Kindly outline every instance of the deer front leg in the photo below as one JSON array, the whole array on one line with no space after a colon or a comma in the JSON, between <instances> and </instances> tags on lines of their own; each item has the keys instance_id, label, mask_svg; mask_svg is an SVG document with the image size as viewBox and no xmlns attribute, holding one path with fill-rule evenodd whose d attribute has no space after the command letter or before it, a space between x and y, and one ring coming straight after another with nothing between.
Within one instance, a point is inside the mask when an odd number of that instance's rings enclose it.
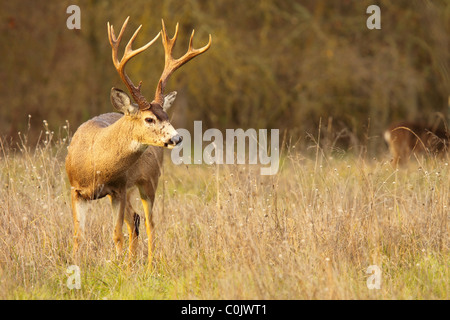
<instances>
[{"instance_id":1,"label":"deer front leg","mask_svg":"<svg viewBox=\"0 0 450 320\"><path fill-rule=\"evenodd\" d=\"M154 224L153 226L152 215L152 204L150 200L148 199L142 198L141 200L143 205L145 216L145 223L146 231L148 239L148 262L149 266L151 266L152 260L152 250L153 242L152 235Z\"/></svg>"},{"instance_id":2,"label":"deer front leg","mask_svg":"<svg viewBox=\"0 0 450 320\"><path fill-rule=\"evenodd\" d=\"M145 223L146 231L148 239L148 264L150 268L152 261L152 251L153 243L152 234L154 225L152 219L152 210L154 198L155 195L153 189L148 186L144 187L139 187L139 190L144 211L145 215Z\"/></svg>"},{"instance_id":3,"label":"deer front leg","mask_svg":"<svg viewBox=\"0 0 450 320\"><path fill-rule=\"evenodd\" d=\"M80 197L75 189L71 189L71 201L73 218L74 226L74 232L73 237L74 241L73 248L73 255L75 256L79 248L81 242L84 235L85 223L87 207L87 201Z\"/></svg>"},{"instance_id":4,"label":"deer front leg","mask_svg":"<svg viewBox=\"0 0 450 320\"><path fill-rule=\"evenodd\" d=\"M125 214L125 221L127 225L130 239L129 240L129 261L130 263L134 261L136 256L138 241L140 221L140 217L134 210L132 206L130 201L130 197L131 193L128 193Z\"/></svg>"},{"instance_id":5,"label":"deer front leg","mask_svg":"<svg viewBox=\"0 0 450 320\"><path fill-rule=\"evenodd\" d=\"M113 239L115 246L117 255L120 255L123 248L124 238L122 229L124 221L125 211L126 199L126 195L125 191L115 195L110 196L112 207L114 218L114 228Z\"/></svg>"}]
</instances>

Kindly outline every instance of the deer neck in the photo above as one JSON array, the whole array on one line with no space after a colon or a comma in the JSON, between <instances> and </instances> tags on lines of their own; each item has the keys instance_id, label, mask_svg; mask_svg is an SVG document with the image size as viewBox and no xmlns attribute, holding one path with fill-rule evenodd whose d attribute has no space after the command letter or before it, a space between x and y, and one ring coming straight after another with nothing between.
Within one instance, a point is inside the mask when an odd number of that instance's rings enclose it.
<instances>
[{"instance_id":1,"label":"deer neck","mask_svg":"<svg viewBox=\"0 0 450 320\"><path fill-rule=\"evenodd\" d=\"M101 129L93 144L93 157L96 161L95 165L99 174L105 176L105 180L108 180L108 177L121 177L141 156L144 153L148 146L141 143L134 138L132 134L135 123L132 119L127 119L126 117L122 117L109 126Z\"/></svg>"}]
</instances>

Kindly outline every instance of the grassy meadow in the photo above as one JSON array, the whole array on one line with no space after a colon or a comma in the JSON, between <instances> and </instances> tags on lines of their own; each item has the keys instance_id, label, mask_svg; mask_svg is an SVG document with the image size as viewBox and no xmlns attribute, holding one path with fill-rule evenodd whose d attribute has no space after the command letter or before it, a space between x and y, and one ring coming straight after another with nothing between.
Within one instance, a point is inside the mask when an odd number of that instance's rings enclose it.
<instances>
[{"instance_id":1,"label":"grassy meadow","mask_svg":"<svg viewBox=\"0 0 450 320\"><path fill-rule=\"evenodd\" d=\"M449 159L416 158L405 168L396 171L391 165L387 153L374 160L346 154L332 157L316 145L313 157L294 145L285 146L277 176L260 176L258 166L234 165L209 166L205 165L174 166L167 151L154 208L155 235L153 266L148 270L145 228L141 222L138 259L132 268L128 268L126 251L120 256L116 255L112 239L112 216L108 199L94 201L86 222L86 243L80 258L76 262L72 256L72 217L70 205L70 189L64 166L69 128L63 127L60 132L44 131L37 147L29 145L26 135L21 134L22 143L12 145L2 138L0 148L0 299L449 299L449 241L450 174ZM81 273L81 289L68 289L66 268L74 264L79 265ZM367 268L376 264L381 270L381 288L369 290ZM143 212L136 192L134 207L143 219Z\"/></svg>"}]
</instances>

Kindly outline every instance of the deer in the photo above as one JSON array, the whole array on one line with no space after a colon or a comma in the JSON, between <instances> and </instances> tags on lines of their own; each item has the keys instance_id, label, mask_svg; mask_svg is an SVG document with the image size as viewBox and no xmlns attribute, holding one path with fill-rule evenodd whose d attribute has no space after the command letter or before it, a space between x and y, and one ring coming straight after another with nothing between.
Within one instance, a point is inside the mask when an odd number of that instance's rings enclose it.
<instances>
[{"instance_id":1,"label":"deer","mask_svg":"<svg viewBox=\"0 0 450 320\"><path fill-rule=\"evenodd\" d=\"M448 129L440 129L418 122L412 122L404 121L396 123L390 125L388 129L384 133L384 138L388 145L391 154L393 158L392 163L394 167L405 165L413 154L424 153L431 155L443 154L449 150L450 136Z\"/></svg>"},{"instance_id":2,"label":"deer","mask_svg":"<svg viewBox=\"0 0 450 320\"><path fill-rule=\"evenodd\" d=\"M170 123L167 111L176 98L176 90L166 95L164 91L169 77L181 66L209 49L211 45L211 34L207 44L198 50L193 47L194 29L191 35L187 52L177 60L171 55L178 35L178 22L176 26L174 36L169 39L162 19L162 29L149 43L133 51L132 46L142 25L137 28L125 48L123 56L119 61L118 48L129 20L128 16L116 38L113 26L107 23L108 38L112 49L112 59L116 70L131 95L133 102L127 93L115 87L111 88L110 101L117 112L106 113L96 116L79 126L72 138L68 148L65 165L71 188L71 203L74 227L73 240L73 253L76 254L84 237L87 203L108 196L111 202L114 219L113 239L117 255L122 252L124 243L123 228L124 220L127 226L129 235L129 260L133 261L136 256L139 234L140 216L134 211L130 201L130 192L137 187L143 207L145 220L145 227L148 239L148 264L152 263L152 234L154 226L152 218L152 210L162 166L164 148L172 149L182 143L182 138ZM153 45L161 34L165 57L164 69L158 82L153 100L149 103L141 92L142 80L136 87L125 71L127 62Z\"/></svg>"}]
</instances>

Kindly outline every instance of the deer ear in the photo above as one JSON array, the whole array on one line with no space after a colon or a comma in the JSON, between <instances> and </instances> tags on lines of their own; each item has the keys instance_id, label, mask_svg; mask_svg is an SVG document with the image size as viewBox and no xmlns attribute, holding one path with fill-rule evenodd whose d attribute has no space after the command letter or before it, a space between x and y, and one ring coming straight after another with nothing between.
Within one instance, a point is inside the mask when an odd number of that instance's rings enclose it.
<instances>
[{"instance_id":1,"label":"deer ear","mask_svg":"<svg viewBox=\"0 0 450 320\"><path fill-rule=\"evenodd\" d=\"M112 106L118 111L126 115L133 114L137 113L139 109L137 105L131 103L131 100L127 94L123 91L119 89L113 87L111 90L111 95L110 95Z\"/></svg>"},{"instance_id":2,"label":"deer ear","mask_svg":"<svg viewBox=\"0 0 450 320\"><path fill-rule=\"evenodd\" d=\"M166 112L172 105L176 97L177 93L178 92L174 91L172 92L171 92L164 97L163 110Z\"/></svg>"}]
</instances>

